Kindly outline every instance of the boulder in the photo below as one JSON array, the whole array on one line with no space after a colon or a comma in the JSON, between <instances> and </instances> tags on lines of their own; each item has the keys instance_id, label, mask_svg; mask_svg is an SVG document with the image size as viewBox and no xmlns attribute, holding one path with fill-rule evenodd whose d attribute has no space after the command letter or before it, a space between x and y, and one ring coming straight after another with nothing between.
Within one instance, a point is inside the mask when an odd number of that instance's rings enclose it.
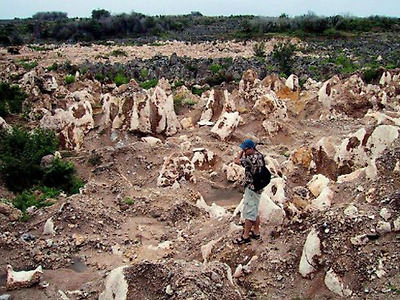
<instances>
[{"instance_id":1,"label":"boulder","mask_svg":"<svg viewBox=\"0 0 400 300\"><path fill-rule=\"evenodd\" d=\"M213 202L211 206L208 206L204 199L200 194L200 196L196 203L196 206L202 209L203 209L209 214L210 218L216 219L220 219L222 218L231 216L231 214L225 210L226 209L214 203Z\"/></svg>"},{"instance_id":2,"label":"boulder","mask_svg":"<svg viewBox=\"0 0 400 300\"><path fill-rule=\"evenodd\" d=\"M41 266L38 266L36 269L28 271L14 271L11 265L7 265L7 272L6 289L8 290L12 290L29 287L40 283L42 277L43 271Z\"/></svg>"},{"instance_id":3,"label":"boulder","mask_svg":"<svg viewBox=\"0 0 400 300\"><path fill-rule=\"evenodd\" d=\"M184 180L194 182L196 182L196 179L194 175L195 166L189 159L188 157L184 156L176 156L176 154L172 154L171 156L164 158L164 163L159 175L157 179L157 186L161 187L172 186L175 182L179 182L180 180Z\"/></svg>"},{"instance_id":4,"label":"boulder","mask_svg":"<svg viewBox=\"0 0 400 300\"><path fill-rule=\"evenodd\" d=\"M223 170L226 174L226 176L227 180L231 182L242 181L244 180L244 168L232 162L228 164L230 165L225 165L223 166Z\"/></svg>"},{"instance_id":5,"label":"boulder","mask_svg":"<svg viewBox=\"0 0 400 300\"><path fill-rule=\"evenodd\" d=\"M321 244L320 239L318 236L318 231L313 227L307 237L305 244L304 244L301 258L299 266L299 270L300 274L304 277L313 278L314 274L318 269L318 265L317 260L321 255Z\"/></svg>"},{"instance_id":6,"label":"boulder","mask_svg":"<svg viewBox=\"0 0 400 300\"><path fill-rule=\"evenodd\" d=\"M12 131L12 127L9 125L7 123L1 116L0 118L0 131L5 130L9 132L11 132Z\"/></svg>"},{"instance_id":7,"label":"boulder","mask_svg":"<svg viewBox=\"0 0 400 300\"><path fill-rule=\"evenodd\" d=\"M331 269L329 269L325 277L324 282L327 288L334 293L342 297L347 297L351 296L352 292L350 289L344 287L343 280Z\"/></svg>"},{"instance_id":8,"label":"boulder","mask_svg":"<svg viewBox=\"0 0 400 300\"><path fill-rule=\"evenodd\" d=\"M193 149L194 154L191 161L195 165L196 169L204 170L208 170L215 165L216 161L216 156L213 151L210 151L204 148L195 148L197 149Z\"/></svg>"},{"instance_id":9,"label":"boulder","mask_svg":"<svg viewBox=\"0 0 400 300\"><path fill-rule=\"evenodd\" d=\"M292 74L286 79L285 84L291 91L295 91L300 89L299 80L298 76L293 74Z\"/></svg>"},{"instance_id":10,"label":"boulder","mask_svg":"<svg viewBox=\"0 0 400 300\"><path fill-rule=\"evenodd\" d=\"M60 143L64 148L69 149L79 150L83 143L84 135L94 128L94 124L93 113L91 105L88 101L84 101L75 103L66 110L58 109L55 110L54 114L47 112L40 121L40 125L42 128L56 131L60 137Z\"/></svg>"},{"instance_id":11,"label":"boulder","mask_svg":"<svg viewBox=\"0 0 400 300\"><path fill-rule=\"evenodd\" d=\"M0 214L2 214L6 216L9 220L13 222L18 220L22 217L22 213L21 211L10 204L0 202Z\"/></svg>"},{"instance_id":12,"label":"boulder","mask_svg":"<svg viewBox=\"0 0 400 300\"><path fill-rule=\"evenodd\" d=\"M239 116L239 112L235 112L231 113L226 112L221 116L211 130L212 133L217 135L221 140L227 140L235 130L239 124L241 117Z\"/></svg>"},{"instance_id":13,"label":"boulder","mask_svg":"<svg viewBox=\"0 0 400 300\"><path fill-rule=\"evenodd\" d=\"M316 176L315 174L307 185L308 188L312 194L316 197L318 197L325 188L329 186L328 185L330 181L328 178L321 174L317 174Z\"/></svg>"},{"instance_id":14,"label":"boulder","mask_svg":"<svg viewBox=\"0 0 400 300\"><path fill-rule=\"evenodd\" d=\"M99 300L104 300L147 299L166 299L172 296L175 299L189 299L195 295L197 299L229 299L236 300L245 299L235 289L232 279L232 275L229 267L225 264L215 261L207 263L201 263L194 261L188 262L169 259L159 263L148 262L146 261L130 266L126 266L115 269L107 276L106 281L105 289L100 295Z\"/></svg>"}]
</instances>

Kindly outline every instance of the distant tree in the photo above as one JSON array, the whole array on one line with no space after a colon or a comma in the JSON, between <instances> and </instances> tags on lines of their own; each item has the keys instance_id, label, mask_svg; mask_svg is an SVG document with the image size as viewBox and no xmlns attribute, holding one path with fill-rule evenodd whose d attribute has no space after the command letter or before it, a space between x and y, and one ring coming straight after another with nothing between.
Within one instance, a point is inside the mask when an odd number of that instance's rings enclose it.
<instances>
[{"instance_id":1,"label":"distant tree","mask_svg":"<svg viewBox=\"0 0 400 300\"><path fill-rule=\"evenodd\" d=\"M47 21L53 21L65 19L68 19L68 14L64 12L38 12L31 17L36 20Z\"/></svg>"},{"instance_id":2,"label":"distant tree","mask_svg":"<svg viewBox=\"0 0 400 300\"><path fill-rule=\"evenodd\" d=\"M96 19L98 20L110 17L111 16L110 12L104 9L96 9L98 10L93 10L91 15L92 17L92 19Z\"/></svg>"}]
</instances>

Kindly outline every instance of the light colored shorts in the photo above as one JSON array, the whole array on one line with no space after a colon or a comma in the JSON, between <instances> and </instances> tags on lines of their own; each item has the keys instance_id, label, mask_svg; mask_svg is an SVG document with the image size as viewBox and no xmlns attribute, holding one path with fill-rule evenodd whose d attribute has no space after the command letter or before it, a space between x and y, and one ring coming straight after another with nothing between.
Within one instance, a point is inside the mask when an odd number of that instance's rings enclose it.
<instances>
[{"instance_id":1,"label":"light colored shorts","mask_svg":"<svg viewBox=\"0 0 400 300\"><path fill-rule=\"evenodd\" d=\"M243 215L243 219L247 220L256 221L256 219L258 215L259 206L261 194L258 194L248 188L245 188L244 199Z\"/></svg>"}]
</instances>

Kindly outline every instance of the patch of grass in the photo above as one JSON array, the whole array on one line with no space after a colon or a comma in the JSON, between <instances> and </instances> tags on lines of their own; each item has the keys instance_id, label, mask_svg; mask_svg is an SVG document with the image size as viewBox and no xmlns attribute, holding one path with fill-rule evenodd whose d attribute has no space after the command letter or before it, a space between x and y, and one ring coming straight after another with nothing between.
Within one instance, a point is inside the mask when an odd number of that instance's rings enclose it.
<instances>
[{"instance_id":1,"label":"patch of grass","mask_svg":"<svg viewBox=\"0 0 400 300\"><path fill-rule=\"evenodd\" d=\"M140 78L142 79L146 79L148 77L149 73L148 69L146 68L144 68L140 70Z\"/></svg>"},{"instance_id":2,"label":"patch of grass","mask_svg":"<svg viewBox=\"0 0 400 300\"><path fill-rule=\"evenodd\" d=\"M213 72L211 73L217 74L223 67L219 64L214 64L210 65L209 69Z\"/></svg>"},{"instance_id":3,"label":"patch of grass","mask_svg":"<svg viewBox=\"0 0 400 300\"><path fill-rule=\"evenodd\" d=\"M158 79L153 79L146 81L140 84L140 88L141 87L144 89L149 89L155 87L158 83Z\"/></svg>"},{"instance_id":4,"label":"patch of grass","mask_svg":"<svg viewBox=\"0 0 400 300\"><path fill-rule=\"evenodd\" d=\"M265 42L263 41L259 43L256 43L253 47L254 56L258 58L266 59L265 58L266 54L265 49Z\"/></svg>"},{"instance_id":5,"label":"patch of grass","mask_svg":"<svg viewBox=\"0 0 400 300\"><path fill-rule=\"evenodd\" d=\"M22 104L27 97L26 93L22 91L18 85L11 85L5 82L0 82L0 117L4 117L12 113L22 113Z\"/></svg>"},{"instance_id":6,"label":"patch of grass","mask_svg":"<svg viewBox=\"0 0 400 300\"><path fill-rule=\"evenodd\" d=\"M75 82L75 76L73 75L68 75L64 77L64 81L67 85L71 84Z\"/></svg>"},{"instance_id":7,"label":"patch of grass","mask_svg":"<svg viewBox=\"0 0 400 300\"><path fill-rule=\"evenodd\" d=\"M389 284L389 289L393 292L397 294L400 294L400 287L397 287L392 284Z\"/></svg>"},{"instance_id":8,"label":"patch of grass","mask_svg":"<svg viewBox=\"0 0 400 300\"><path fill-rule=\"evenodd\" d=\"M17 64L21 66L26 70L28 70L28 71L33 69L34 68L38 65L38 62L36 61L18 61Z\"/></svg>"},{"instance_id":9,"label":"patch of grass","mask_svg":"<svg viewBox=\"0 0 400 300\"><path fill-rule=\"evenodd\" d=\"M192 92L192 94L201 96L203 92L207 91L206 90L205 88L201 88L194 86L193 86L191 90Z\"/></svg>"},{"instance_id":10,"label":"patch of grass","mask_svg":"<svg viewBox=\"0 0 400 300\"><path fill-rule=\"evenodd\" d=\"M379 69L375 68L368 68L363 71L362 76L366 83L371 83L377 80L381 75L381 73Z\"/></svg>"},{"instance_id":11,"label":"patch of grass","mask_svg":"<svg viewBox=\"0 0 400 300\"><path fill-rule=\"evenodd\" d=\"M134 200L130 197L126 197L124 200L124 203L128 205L133 205L134 204Z\"/></svg>"},{"instance_id":12,"label":"patch of grass","mask_svg":"<svg viewBox=\"0 0 400 300\"><path fill-rule=\"evenodd\" d=\"M113 50L110 54L110 55L115 57L122 56L128 56L126 51L125 51L121 49L115 49L117 50Z\"/></svg>"},{"instance_id":13,"label":"patch of grass","mask_svg":"<svg viewBox=\"0 0 400 300\"><path fill-rule=\"evenodd\" d=\"M106 77L105 75L101 73L97 73L95 76L95 79L103 83L104 82L105 82Z\"/></svg>"},{"instance_id":14,"label":"patch of grass","mask_svg":"<svg viewBox=\"0 0 400 300\"><path fill-rule=\"evenodd\" d=\"M56 62L46 68L48 71L57 71L59 67L58 63Z\"/></svg>"},{"instance_id":15,"label":"patch of grass","mask_svg":"<svg viewBox=\"0 0 400 300\"><path fill-rule=\"evenodd\" d=\"M357 70L357 68L352 61L352 60L345 55L343 54L339 54L341 55L338 55L334 63L338 66L340 66L340 69L342 73L348 74L352 73Z\"/></svg>"},{"instance_id":16,"label":"patch of grass","mask_svg":"<svg viewBox=\"0 0 400 300\"><path fill-rule=\"evenodd\" d=\"M176 89L177 88L184 85L184 82L182 81L175 81L172 86L172 88Z\"/></svg>"},{"instance_id":17,"label":"patch of grass","mask_svg":"<svg viewBox=\"0 0 400 300\"><path fill-rule=\"evenodd\" d=\"M131 80L123 74L122 73L118 73L114 78L114 82L117 86L121 86L120 85L128 83Z\"/></svg>"},{"instance_id":18,"label":"patch of grass","mask_svg":"<svg viewBox=\"0 0 400 300\"><path fill-rule=\"evenodd\" d=\"M27 220L27 216L26 211L28 207L34 206L38 208L49 206L51 206L53 203L47 200L50 198L54 198L58 197L61 192L60 189L45 187L47 186L38 186L32 188L28 190L23 191L21 194L17 195L13 201L14 206L22 211L23 215L23 220Z\"/></svg>"}]
</instances>

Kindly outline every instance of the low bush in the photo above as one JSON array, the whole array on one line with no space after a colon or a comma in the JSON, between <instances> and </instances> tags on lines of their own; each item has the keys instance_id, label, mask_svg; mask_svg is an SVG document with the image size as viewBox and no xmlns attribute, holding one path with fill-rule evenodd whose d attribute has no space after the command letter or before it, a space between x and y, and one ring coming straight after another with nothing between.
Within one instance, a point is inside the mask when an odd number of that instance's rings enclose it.
<instances>
[{"instance_id":1,"label":"low bush","mask_svg":"<svg viewBox=\"0 0 400 300\"><path fill-rule=\"evenodd\" d=\"M265 42L263 41L259 43L256 43L253 47L254 56L260 58L264 59L266 54L265 49Z\"/></svg>"},{"instance_id":2,"label":"low bush","mask_svg":"<svg viewBox=\"0 0 400 300\"><path fill-rule=\"evenodd\" d=\"M5 82L0 82L0 117L4 117L12 113L22 113L22 107L23 101L27 98L27 94L22 91L18 85L11 85Z\"/></svg>"},{"instance_id":3,"label":"low bush","mask_svg":"<svg viewBox=\"0 0 400 300\"><path fill-rule=\"evenodd\" d=\"M217 74L222 68L223 67L219 64L211 64L213 65L209 65L211 66L209 67L212 72L212 73Z\"/></svg>"},{"instance_id":4,"label":"low bush","mask_svg":"<svg viewBox=\"0 0 400 300\"><path fill-rule=\"evenodd\" d=\"M362 76L365 82L369 84L374 82L377 81L382 74L382 71L378 68L367 68L369 69L364 70L362 74Z\"/></svg>"},{"instance_id":5,"label":"low bush","mask_svg":"<svg viewBox=\"0 0 400 300\"><path fill-rule=\"evenodd\" d=\"M20 61L16 63L21 66L25 69L29 71L30 70L34 68L38 65L37 61L30 61L32 62L26 61Z\"/></svg>"},{"instance_id":6,"label":"low bush","mask_svg":"<svg viewBox=\"0 0 400 300\"><path fill-rule=\"evenodd\" d=\"M34 206L38 208L49 206L53 204L53 203L47 200L50 198L55 198L59 195L61 191L55 188L49 188L44 186L35 187L24 191L20 194L16 196L12 202L15 207L21 210L23 214L22 221L26 221L29 218L26 212L27 208Z\"/></svg>"},{"instance_id":7,"label":"low bush","mask_svg":"<svg viewBox=\"0 0 400 300\"><path fill-rule=\"evenodd\" d=\"M131 80L123 74L122 73L118 73L114 78L114 82L117 86L121 86L120 85L128 83Z\"/></svg>"},{"instance_id":8,"label":"low bush","mask_svg":"<svg viewBox=\"0 0 400 300\"><path fill-rule=\"evenodd\" d=\"M67 85L74 83L75 81L75 76L73 75L69 75L65 76L64 80L66 84L69 84Z\"/></svg>"},{"instance_id":9,"label":"low bush","mask_svg":"<svg viewBox=\"0 0 400 300\"><path fill-rule=\"evenodd\" d=\"M140 88L141 87L144 89L149 89L155 87L158 83L158 79L153 79L146 81L140 84Z\"/></svg>"},{"instance_id":10,"label":"low bush","mask_svg":"<svg viewBox=\"0 0 400 300\"><path fill-rule=\"evenodd\" d=\"M119 49L115 50L114 50L109 54L112 56L118 57L119 56L127 56L127 52L123 50Z\"/></svg>"},{"instance_id":11,"label":"low bush","mask_svg":"<svg viewBox=\"0 0 400 300\"><path fill-rule=\"evenodd\" d=\"M15 128L10 132L4 131L0 132L0 171L6 186L13 192L20 192L33 186L39 184L43 177L44 172L40 166L40 163L43 156L54 153L57 149L58 144L58 140L53 132L39 129L29 133L26 129Z\"/></svg>"},{"instance_id":12,"label":"low bush","mask_svg":"<svg viewBox=\"0 0 400 300\"><path fill-rule=\"evenodd\" d=\"M273 50L270 55L272 59L272 60L278 67L280 71L288 76L291 74L294 62L295 62L295 55L296 47L294 44L288 43L279 43L274 46Z\"/></svg>"}]
</instances>

